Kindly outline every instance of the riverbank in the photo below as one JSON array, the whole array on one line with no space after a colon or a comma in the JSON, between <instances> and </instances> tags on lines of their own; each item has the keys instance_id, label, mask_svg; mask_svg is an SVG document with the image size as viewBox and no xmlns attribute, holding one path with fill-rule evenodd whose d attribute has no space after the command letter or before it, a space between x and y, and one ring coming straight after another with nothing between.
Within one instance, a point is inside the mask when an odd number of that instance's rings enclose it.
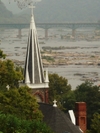
<instances>
[{"instance_id":1,"label":"riverbank","mask_svg":"<svg viewBox=\"0 0 100 133\"><path fill-rule=\"evenodd\" d=\"M60 52L54 51L46 50L41 52L42 54L42 60L44 68L48 68L49 73L56 73L68 79L68 83L71 84L72 88L72 89L76 89L76 87L87 80L91 82L96 85L99 85L100 83L100 52L92 51L91 54L86 52L85 53L78 51L80 52ZM24 66L24 61L14 60L13 61L14 63L20 66ZM97 50L97 47L93 47L91 48L96 48ZM22 52L21 54L23 54Z\"/></svg>"},{"instance_id":2,"label":"riverbank","mask_svg":"<svg viewBox=\"0 0 100 133\"><path fill-rule=\"evenodd\" d=\"M100 41L86 42L88 41L74 41L76 42L64 40L59 38L59 36L56 36L56 38L50 38L47 40L43 39L38 41L41 42L39 46L40 46L42 56L42 60L44 68L44 69L48 68L49 73L56 73L61 76L66 77L64 78L68 79L68 83L72 86L72 89L75 89L77 85L79 85L85 81L86 80L88 80L92 82L97 85L99 85L100 83ZM10 59L18 65L24 67L25 58L26 54L27 46L27 37L28 31L26 30L24 30L22 39L17 38L16 35L17 31L16 30L13 30L9 31L5 32L7 33L2 33L0 37L1 40L0 49L4 51L5 54L7 54L7 59ZM43 38L43 32L41 29L39 36L39 37ZM55 33L53 30L51 34L59 34L57 33L59 32Z\"/></svg>"}]
</instances>

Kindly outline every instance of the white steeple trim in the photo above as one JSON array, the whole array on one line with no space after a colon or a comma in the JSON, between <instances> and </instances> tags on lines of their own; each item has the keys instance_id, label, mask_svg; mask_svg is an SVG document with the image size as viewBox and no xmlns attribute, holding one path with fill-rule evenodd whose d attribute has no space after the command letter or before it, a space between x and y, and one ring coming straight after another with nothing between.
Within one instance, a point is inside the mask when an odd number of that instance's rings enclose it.
<instances>
[{"instance_id":1,"label":"white steeple trim","mask_svg":"<svg viewBox=\"0 0 100 133\"><path fill-rule=\"evenodd\" d=\"M45 81L45 82L49 83L48 71L46 68L46 70Z\"/></svg>"},{"instance_id":2,"label":"white steeple trim","mask_svg":"<svg viewBox=\"0 0 100 133\"><path fill-rule=\"evenodd\" d=\"M32 58L32 77L34 77L35 73L34 72L34 58ZM34 46L32 44L32 57L34 57ZM33 78L32 79L32 83L35 83L35 79ZM34 41L34 39L32 35L32 42ZM31 30L33 36L33 31L34 33L33 29L32 32Z\"/></svg>"},{"instance_id":3,"label":"white steeple trim","mask_svg":"<svg viewBox=\"0 0 100 133\"><path fill-rule=\"evenodd\" d=\"M25 79L25 83L30 83L29 75L28 70L28 66L29 54L30 45L28 45L27 50L27 58L26 67L25 74L26 72ZM30 44L30 39L28 43Z\"/></svg>"},{"instance_id":4,"label":"white steeple trim","mask_svg":"<svg viewBox=\"0 0 100 133\"><path fill-rule=\"evenodd\" d=\"M24 83L30 88L48 88L49 86L48 71L46 72L46 76L44 80L44 74L43 69L42 60L40 52L39 43L38 39L37 32L34 19L33 10L33 6L31 7L32 9L31 19L30 26L28 39L27 52L25 64L24 77Z\"/></svg>"},{"instance_id":5,"label":"white steeple trim","mask_svg":"<svg viewBox=\"0 0 100 133\"><path fill-rule=\"evenodd\" d=\"M30 29L34 30L35 32L36 30L34 18L33 14L31 17Z\"/></svg>"},{"instance_id":6,"label":"white steeple trim","mask_svg":"<svg viewBox=\"0 0 100 133\"><path fill-rule=\"evenodd\" d=\"M31 83L32 84L28 83L20 83L20 86L25 86L26 85L30 88L32 89L36 89L47 88L45 89L49 88L48 84L44 83L37 84Z\"/></svg>"},{"instance_id":7,"label":"white steeple trim","mask_svg":"<svg viewBox=\"0 0 100 133\"><path fill-rule=\"evenodd\" d=\"M25 83L30 83L29 74L28 75L28 70L26 70L25 81Z\"/></svg>"}]
</instances>

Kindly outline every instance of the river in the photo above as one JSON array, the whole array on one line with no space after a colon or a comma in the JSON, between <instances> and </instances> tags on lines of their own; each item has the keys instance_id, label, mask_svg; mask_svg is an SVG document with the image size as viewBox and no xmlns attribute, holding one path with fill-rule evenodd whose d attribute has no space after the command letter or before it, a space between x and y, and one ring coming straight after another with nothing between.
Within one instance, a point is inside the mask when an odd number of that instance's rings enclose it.
<instances>
[{"instance_id":1,"label":"river","mask_svg":"<svg viewBox=\"0 0 100 133\"><path fill-rule=\"evenodd\" d=\"M56 73L68 79L68 85L69 83L72 87L72 89L74 89L84 81L82 78L82 77L86 77L92 80L95 85L99 85L100 83L100 66L98 65L77 65L59 65L61 66L57 66L51 67L53 66L48 66L48 69L49 73ZM44 32L42 29L38 29L38 35L40 44L40 48L44 47L42 46L60 47L58 46L74 47L78 47L75 49L71 48L71 49L60 50L58 51L67 52L73 52L73 53L77 52L90 54L92 55L96 53L94 52L100 52L100 41L95 41L91 42L85 41L74 41L76 42L71 41L61 40L60 36L62 33L65 34L65 31L61 32L57 30L50 30L49 33L49 39L47 40L44 39ZM21 39L17 38L18 30L14 29L10 29L12 30L7 30L0 32L0 38L1 42L0 45L0 49L4 51L5 54L9 55L7 58L21 61L25 61L26 48L27 44L28 32L30 30L26 29L22 30L22 37ZM98 78L98 80L95 79Z\"/></svg>"}]
</instances>

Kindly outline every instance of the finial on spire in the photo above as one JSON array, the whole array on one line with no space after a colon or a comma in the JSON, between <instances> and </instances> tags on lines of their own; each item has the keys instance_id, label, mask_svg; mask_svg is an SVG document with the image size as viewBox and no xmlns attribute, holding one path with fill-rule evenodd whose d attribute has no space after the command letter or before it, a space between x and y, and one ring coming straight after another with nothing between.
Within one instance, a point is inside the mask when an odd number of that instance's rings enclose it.
<instances>
[{"instance_id":1,"label":"finial on spire","mask_svg":"<svg viewBox=\"0 0 100 133\"><path fill-rule=\"evenodd\" d=\"M53 104L54 102L53 107L57 107L57 103L56 105L57 101L55 100L54 99Z\"/></svg>"},{"instance_id":2,"label":"finial on spire","mask_svg":"<svg viewBox=\"0 0 100 133\"><path fill-rule=\"evenodd\" d=\"M33 8L35 8L35 5L34 7L33 3L32 1L29 7L31 10L31 14L33 17Z\"/></svg>"}]
</instances>

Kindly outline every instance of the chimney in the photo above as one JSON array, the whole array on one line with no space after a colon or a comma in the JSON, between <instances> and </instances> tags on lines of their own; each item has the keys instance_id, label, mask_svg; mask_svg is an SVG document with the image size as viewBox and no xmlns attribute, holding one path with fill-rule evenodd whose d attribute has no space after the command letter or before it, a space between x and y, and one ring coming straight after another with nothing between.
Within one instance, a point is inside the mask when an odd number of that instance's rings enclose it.
<instances>
[{"instance_id":1,"label":"chimney","mask_svg":"<svg viewBox=\"0 0 100 133\"><path fill-rule=\"evenodd\" d=\"M76 125L80 127L80 129L84 132L82 133L86 133L87 127L87 121L86 114L87 116L86 111L86 103L84 102L76 102L75 105L75 111L76 121Z\"/></svg>"}]
</instances>

